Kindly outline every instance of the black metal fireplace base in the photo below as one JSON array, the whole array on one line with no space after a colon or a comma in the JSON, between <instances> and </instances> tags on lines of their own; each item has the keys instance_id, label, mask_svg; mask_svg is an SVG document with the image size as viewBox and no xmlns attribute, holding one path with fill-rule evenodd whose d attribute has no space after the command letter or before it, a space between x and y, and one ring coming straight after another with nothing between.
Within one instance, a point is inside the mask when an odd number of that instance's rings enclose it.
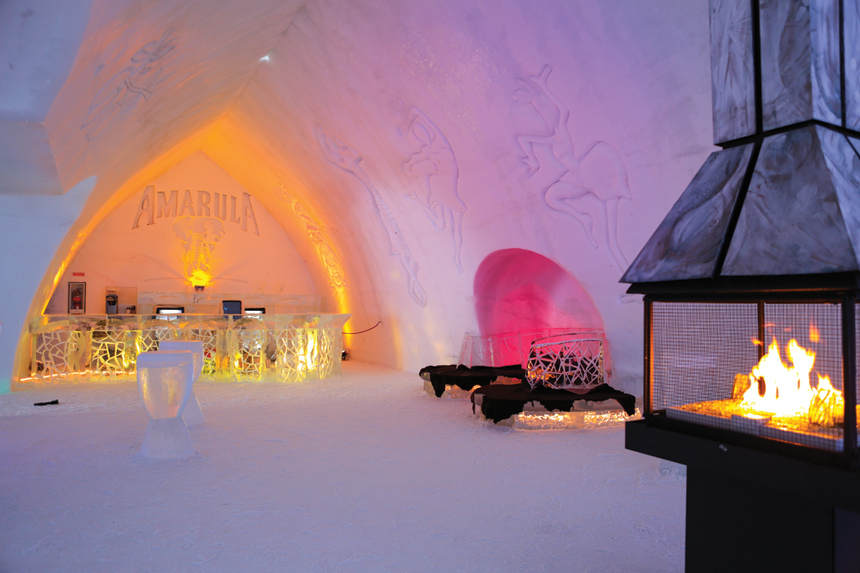
<instances>
[{"instance_id":1,"label":"black metal fireplace base","mask_svg":"<svg viewBox=\"0 0 860 573\"><path fill-rule=\"evenodd\" d=\"M816 571L860 572L860 471L832 467L786 457L649 425L647 420L626 423L626 449L687 465L686 570L691 572L706 571Z\"/></svg>"}]
</instances>

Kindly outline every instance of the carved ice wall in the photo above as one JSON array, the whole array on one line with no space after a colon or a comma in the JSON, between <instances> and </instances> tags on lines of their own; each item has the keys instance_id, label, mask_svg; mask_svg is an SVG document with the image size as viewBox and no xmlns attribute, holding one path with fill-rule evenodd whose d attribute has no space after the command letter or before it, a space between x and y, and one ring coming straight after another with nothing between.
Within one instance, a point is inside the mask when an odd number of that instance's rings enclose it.
<instances>
[{"instance_id":1,"label":"carved ice wall","mask_svg":"<svg viewBox=\"0 0 860 573\"><path fill-rule=\"evenodd\" d=\"M130 58L119 62L115 61L102 63L96 69L93 80L101 86L91 102L81 127L85 133L87 140L93 139L99 132L110 129L136 106L142 100L147 101L161 84L177 71L175 66L170 64L175 55L171 53L177 46L178 40L172 28L168 28L159 38L148 42L137 50ZM102 76L115 70L118 66L123 66L105 81Z\"/></svg>"},{"instance_id":2,"label":"carved ice wall","mask_svg":"<svg viewBox=\"0 0 860 573\"><path fill-rule=\"evenodd\" d=\"M277 216L294 240L308 241L300 250L313 266L317 247L291 203L297 198L350 271L349 299L363 306L359 328L384 317L386 326L355 339L355 357L411 369L454 355L465 331L476 329L471 287L476 262L498 249L523 248L547 256L579 277L606 323L611 343L626 353L629 371L639 373L637 309L619 306L618 265L646 236L647 221L656 222L708 152L710 120L707 74L707 3L672 0L617 3L582 0L467 2L448 0L393 5L383 0L260 0L252 3L218 0L216 11L210 3L158 0L147 2L96 0L89 29L47 121L63 186L95 173L100 181L58 257L97 232L98 220L182 158L201 147ZM347 178L332 177L331 165L319 152L316 129L320 124L365 157ZM515 156L523 151L514 135L542 137L554 132L576 150L569 160L553 142L530 144L541 166L530 178ZM151 276L184 276L183 248L167 226L170 269L153 263ZM600 178L589 164L607 167L607 180L628 178L637 188L631 194L594 184ZM130 249L117 244L106 253L104 267L127 267ZM612 197L636 195L636 204L618 200L617 235L609 234ZM39 260L49 284L63 267L50 254ZM287 180L299 189L284 203L270 180ZM544 90L533 77L547 61L556 66ZM210 266L222 257L232 226L209 252ZM514 88L524 88L536 103L516 106ZM406 101L401 117L393 119L389 101ZM440 210L449 214L443 231L434 231ZM88 292L98 294L98 278L87 273ZM170 291L179 287L154 281L147 288ZM267 248L253 255L265 267ZM421 205L425 201L436 208L436 219ZM567 125L558 119L565 110L571 114ZM421 202L400 197L412 192ZM402 276L391 290L391 275ZM361 273L364 267L388 272ZM369 190L363 197L356 179Z\"/></svg>"},{"instance_id":3,"label":"carved ice wall","mask_svg":"<svg viewBox=\"0 0 860 573\"><path fill-rule=\"evenodd\" d=\"M458 193L459 167L453 148L441 130L421 110L413 105L407 110L402 101L395 104L395 108L401 115L401 123L398 131L413 144L415 150L403 164L404 173L422 178L422 188L420 192L412 192L407 195L420 205L435 228L441 232L448 231L452 240L454 252L454 262L458 272L462 273L461 251L463 238L463 217L468 208Z\"/></svg>"},{"instance_id":4,"label":"carved ice wall","mask_svg":"<svg viewBox=\"0 0 860 573\"><path fill-rule=\"evenodd\" d=\"M395 218L378 190L361 165L362 157L353 149L339 140L328 136L322 128L318 127L316 131L317 140L327 160L331 163L355 177L365 188L371 196L379 218L387 234L391 255L398 258L403 269L406 273L408 291L411 298L420 306L426 306L427 298L424 290L418 278L419 265L414 258Z\"/></svg>"},{"instance_id":5,"label":"carved ice wall","mask_svg":"<svg viewBox=\"0 0 860 573\"><path fill-rule=\"evenodd\" d=\"M304 226L307 236L314 246L321 262L328 274L329 278L329 284L338 294L342 295L346 289L347 283L344 270L329 241L320 227L306 212L298 200L293 201L293 209L302 222Z\"/></svg>"},{"instance_id":6,"label":"carved ice wall","mask_svg":"<svg viewBox=\"0 0 860 573\"><path fill-rule=\"evenodd\" d=\"M530 176L542 169L551 169L557 166L544 166L537 151L538 146L545 147L560 167L549 184L540 189L548 207L572 216L582 227L591 248L605 248L619 271L626 270L628 262L620 247L618 239L618 204L623 199L632 199L625 163L616 149L605 141L592 142L578 153L569 125L571 113L566 103L548 87L548 80L553 68L546 64L539 74L517 80L516 100L519 104L532 106L543 120L545 125L529 133L518 133L516 138L524 155L522 159Z\"/></svg>"}]
</instances>

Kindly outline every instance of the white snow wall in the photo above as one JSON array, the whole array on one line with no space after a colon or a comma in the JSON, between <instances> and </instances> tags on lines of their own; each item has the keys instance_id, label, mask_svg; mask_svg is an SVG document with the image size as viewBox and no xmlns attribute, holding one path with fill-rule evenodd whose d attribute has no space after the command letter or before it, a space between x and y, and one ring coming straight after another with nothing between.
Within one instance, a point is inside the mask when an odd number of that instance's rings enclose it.
<instances>
[{"instance_id":1,"label":"white snow wall","mask_svg":"<svg viewBox=\"0 0 860 573\"><path fill-rule=\"evenodd\" d=\"M292 192L305 193L327 218L333 240L345 250L345 260L362 265L347 276L362 301L376 293L379 316L369 311L361 326L371 326L379 318L394 330L399 365L409 369L455 361L465 331L477 332L475 279L482 262L505 249L525 249L551 259L585 289L597 309L610 342L616 385L640 393L642 366L642 309L639 297L627 297L619 276L685 187L711 148L707 2L498 2L492 1L407 3L327 1L308 3L222 122L223 138L243 141L273 164L274 178ZM206 152L233 172L240 169L227 147ZM360 227L364 241L343 241ZM387 358L362 348L377 362Z\"/></svg>"},{"instance_id":2,"label":"white snow wall","mask_svg":"<svg viewBox=\"0 0 860 573\"><path fill-rule=\"evenodd\" d=\"M481 265L499 252L518 248L554 262L576 301L564 303L565 291L535 297L536 302L559 301L562 312L545 314L565 319L564 309L594 308L608 334L616 386L638 392L642 365L642 307L617 281L712 149L707 1L496 0L400 2L381 0L210 1L164 0L149 2L95 0L75 62L44 121L64 190L91 175L99 180L58 249L61 256L32 258L51 287L98 223L152 179L199 150L256 197L283 227L319 289L328 289L353 316L349 331L384 323L370 333L346 338L354 357L410 370L455 360L465 331L477 331L475 279ZM0 264L5 272L17 259L4 252ZM14 286L33 301L33 286ZM11 311L0 298L0 322ZM0 230L0 242L15 231Z\"/></svg>"}]
</instances>

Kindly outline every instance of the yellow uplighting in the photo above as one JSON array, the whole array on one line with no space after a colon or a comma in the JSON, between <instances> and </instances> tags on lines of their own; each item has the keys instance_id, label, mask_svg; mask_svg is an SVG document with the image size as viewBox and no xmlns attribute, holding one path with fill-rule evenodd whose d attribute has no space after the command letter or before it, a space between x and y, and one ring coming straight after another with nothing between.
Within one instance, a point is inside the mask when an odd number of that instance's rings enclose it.
<instances>
[{"instance_id":1,"label":"yellow uplighting","mask_svg":"<svg viewBox=\"0 0 860 573\"><path fill-rule=\"evenodd\" d=\"M313 370L317 368L318 364L317 338L318 334L316 330L308 330L307 333L306 343L300 360L300 370Z\"/></svg>"},{"instance_id":2,"label":"yellow uplighting","mask_svg":"<svg viewBox=\"0 0 860 573\"><path fill-rule=\"evenodd\" d=\"M210 274L200 269L195 269L189 278L189 280L194 287L205 287L209 285L212 280L212 278Z\"/></svg>"}]
</instances>

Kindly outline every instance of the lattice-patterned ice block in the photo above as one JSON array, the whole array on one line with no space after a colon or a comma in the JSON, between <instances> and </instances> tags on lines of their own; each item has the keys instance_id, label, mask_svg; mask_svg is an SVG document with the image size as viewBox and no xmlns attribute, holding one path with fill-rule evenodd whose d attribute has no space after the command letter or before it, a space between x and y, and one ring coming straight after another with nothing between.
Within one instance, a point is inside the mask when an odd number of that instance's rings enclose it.
<instances>
[{"instance_id":1,"label":"lattice-patterned ice block","mask_svg":"<svg viewBox=\"0 0 860 573\"><path fill-rule=\"evenodd\" d=\"M140 334L140 330L128 330L121 328L108 328L102 329L94 329L89 332L89 345L90 369L93 374L105 377L114 377L118 375L127 374L135 371L135 364L138 353L136 351L136 341Z\"/></svg>"},{"instance_id":2,"label":"lattice-patterned ice block","mask_svg":"<svg viewBox=\"0 0 860 573\"><path fill-rule=\"evenodd\" d=\"M318 378L323 379L332 375L334 367L335 355L334 351L335 341L334 333L329 329L322 329L317 332L317 344L318 348L317 357L317 365ZM341 361L338 355L336 360Z\"/></svg>"},{"instance_id":3,"label":"lattice-patterned ice block","mask_svg":"<svg viewBox=\"0 0 860 573\"><path fill-rule=\"evenodd\" d=\"M224 352L223 347L223 331L219 330L219 326L215 321L197 320L188 322L181 328L180 338L186 340L199 341L203 343L204 355L204 361L201 377L210 377L224 369L222 364Z\"/></svg>"},{"instance_id":4,"label":"lattice-patterned ice block","mask_svg":"<svg viewBox=\"0 0 860 573\"><path fill-rule=\"evenodd\" d=\"M275 331L275 341L277 349L277 359L276 364L278 379L283 382L298 382L306 379L306 372L304 354L306 346L306 335L304 329L287 328Z\"/></svg>"},{"instance_id":5,"label":"lattice-patterned ice block","mask_svg":"<svg viewBox=\"0 0 860 573\"><path fill-rule=\"evenodd\" d=\"M138 353L157 351L159 348L159 342L167 340L175 340L178 336L178 327L171 322L163 320L149 320L141 323L140 334L137 340Z\"/></svg>"},{"instance_id":6,"label":"lattice-patterned ice block","mask_svg":"<svg viewBox=\"0 0 860 573\"><path fill-rule=\"evenodd\" d=\"M576 333L557 335L536 340L532 343L527 368L527 380L533 388L540 385L558 389L566 389L576 391L586 391L604 383L605 377L603 354L603 336L596 333Z\"/></svg>"},{"instance_id":7,"label":"lattice-patterned ice block","mask_svg":"<svg viewBox=\"0 0 860 573\"><path fill-rule=\"evenodd\" d=\"M36 376L41 379L62 377L79 372L84 353L84 340L82 331L72 329L69 322L65 321L48 324L33 335L32 354L32 364L31 369Z\"/></svg>"},{"instance_id":8,"label":"lattice-patterned ice block","mask_svg":"<svg viewBox=\"0 0 860 573\"><path fill-rule=\"evenodd\" d=\"M268 332L263 322L255 318L240 319L232 325L228 333L228 351L230 358L232 376L237 379L261 381L267 369L267 360Z\"/></svg>"},{"instance_id":9,"label":"lattice-patterned ice block","mask_svg":"<svg viewBox=\"0 0 860 573\"><path fill-rule=\"evenodd\" d=\"M315 314L311 315L268 315L261 317L245 317L226 315L187 315L165 319L135 315L91 315L70 317L66 320L43 316L30 323L30 375L25 381L35 381L70 374L103 378L134 373L136 356L142 353L158 351L161 342L169 340L197 340L204 344L204 364L202 376L211 380L276 381L288 382L329 377L340 373L343 344L341 329L349 315Z\"/></svg>"}]
</instances>

